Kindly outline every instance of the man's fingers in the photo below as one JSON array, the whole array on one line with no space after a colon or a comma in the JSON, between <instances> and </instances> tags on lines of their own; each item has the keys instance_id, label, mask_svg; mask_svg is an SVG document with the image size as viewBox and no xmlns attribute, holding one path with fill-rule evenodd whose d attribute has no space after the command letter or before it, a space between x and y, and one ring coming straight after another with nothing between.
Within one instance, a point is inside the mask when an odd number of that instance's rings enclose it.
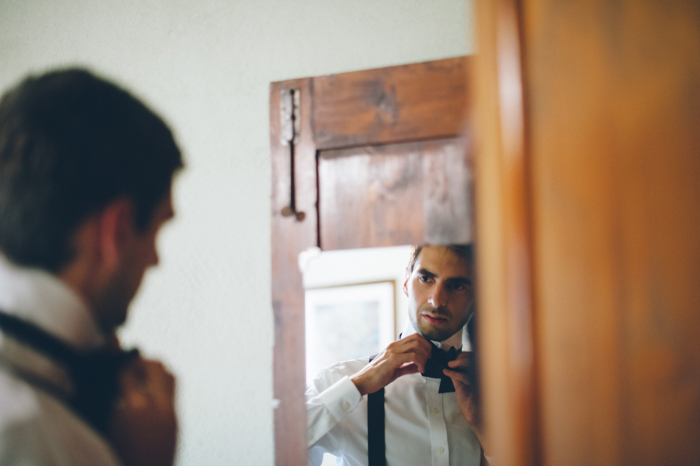
<instances>
[{"instance_id":1,"label":"man's fingers","mask_svg":"<svg viewBox=\"0 0 700 466\"><path fill-rule=\"evenodd\" d=\"M410 350L417 352L421 350L429 355L431 351L431 343L418 334L414 334L396 341L389 345L388 349L400 352L406 352Z\"/></svg>"},{"instance_id":2,"label":"man's fingers","mask_svg":"<svg viewBox=\"0 0 700 466\"><path fill-rule=\"evenodd\" d=\"M388 348L389 351L394 354L410 353L414 353L427 360L431 354L431 346L426 347L418 342L410 342L407 344L403 345L392 348Z\"/></svg>"},{"instance_id":3,"label":"man's fingers","mask_svg":"<svg viewBox=\"0 0 700 466\"><path fill-rule=\"evenodd\" d=\"M146 375L150 386L154 389L161 395L171 398L174 396L175 377L166 369L162 363L155 361L147 361L146 368Z\"/></svg>"},{"instance_id":4,"label":"man's fingers","mask_svg":"<svg viewBox=\"0 0 700 466\"><path fill-rule=\"evenodd\" d=\"M160 362L140 359L128 366L121 374L120 383L122 402L134 408L152 405L168 408L173 404L175 385L174 376L168 372Z\"/></svg>"},{"instance_id":5,"label":"man's fingers","mask_svg":"<svg viewBox=\"0 0 700 466\"><path fill-rule=\"evenodd\" d=\"M414 335L411 336L398 341L402 343L393 347L391 345L386 349L394 354L409 353L414 353L425 363L430 357L432 350L429 342L424 337L416 338L410 338Z\"/></svg>"},{"instance_id":6,"label":"man's fingers","mask_svg":"<svg viewBox=\"0 0 700 466\"><path fill-rule=\"evenodd\" d=\"M394 370L407 362L414 362L420 366L421 370L424 370L425 364L431 354L423 348L417 345L403 345L405 346L389 348L379 357L372 361L373 365L381 365L386 359L394 366Z\"/></svg>"},{"instance_id":7,"label":"man's fingers","mask_svg":"<svg viewBox=\"0 0 700 466\"><path fill-rule=\"evenodd\" d=\"M395 355L394 363L394 369L398 370L409 364L415 365L419 370L420 373L425 371L426 358L417 353L401 353L403 354Z\"/></svg>"},{"instance_id":8,"label":"man's fingers","mask_svg":"<svg viewBox=\"0 0 700 466\"><path fill-rule=\"evenodd\" d=\"M174 387L175 383L173 375L165 369L161 362L154 361L145 361L144 367L145 377L142 381L142 388L152 401L153 403L162 407L167 407L172 404L174 396Z\"/></svg>"},{"instance_id":9,"label":"man's fingers","mask_svg":"<svg viewBox=\"0 0 700 466\"><path fill-rule=\"evenodd\" d=\"M467 375L463 373L447 369L444 369L444 373L451 378L456 387L457 384L462 384L471 389L470 381Z\"/></svg>"},{"instance_id":10,"label":"man's fingers","mask_svg":"<svg viewBox=\"0 0 700 466\"><path fill-rule=\"evenodd\" d=\"M455 360L448 362L448 366L458 371L463 372L469 369L474 366L473 357L473 353L460 353Z\"/></svg>"},{"instance_id":11,"label":"man's fingers","mask_svg":"<svg viewBox=\"0 0 700 466\"><path fill-rule=\"evenodd\" d=\"M415 364L408 364L410 365L402 366L397 372L397 378L406 375L421 372L417 365Z\"/></svg>"},{"instance_id":12,"label":"man's fingers","mask_svg":"<svg viewBox=\"0 0 700 466\"><path fill-rule=\"evenodd\" d=\"M150 404L149 398L143 388L143 376L140 372L140 366L137 370L135 365L131 365L120 375L120 392L121 402L127 406L135 408L142 408Z\"/></svg>"},{"instance_id":13,"label":"man's fingers","mask_svg":"<svg viewBox=\"0 0 700 466\"><path fill-rule=\"evenodd\" d=\"M469 370L472 367L471 364L455 361L451 361L446 364L451 368L451 369L457 371L461 372L465 372Z\"/></svg>"}]
</instances>

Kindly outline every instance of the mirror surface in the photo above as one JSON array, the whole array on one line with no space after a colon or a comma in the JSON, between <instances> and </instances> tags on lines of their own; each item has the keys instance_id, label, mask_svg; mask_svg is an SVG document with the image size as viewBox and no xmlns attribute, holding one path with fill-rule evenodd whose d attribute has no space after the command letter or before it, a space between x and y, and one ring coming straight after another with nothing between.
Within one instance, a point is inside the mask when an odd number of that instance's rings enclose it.
<instances>
[{"instance_id":1,"label":"mirror surface","mask_svg":"<svg viewBox=\"0 0 700 466\"><path fill-rule=\"evenodd\" d=\"M396 339L406 324L407 318L406 310L407 300L402 288L407 264L410 257L410 246L329 251L308 250L300 255L300 266L302 270L305 291L306 369L307 386L320 370L336 362L364 357L375 354Z\"/></svg>"},{"instance_id":2,"label":"mirror surface","mask_svg":"<svg viewBox=\"0 0 700 466\"><path fill-rule=\"evenodd\" d=\"M306 374L307 387L319 371L337 362L369 356L377 353L397 338L407 322L407 299L402 289L410 254L411 246L329 251L309 250L302 253L299 259L305 290ZM335 458L329 454L324 454L323 466L335 465Z\"/></svg>"}]
</instances>

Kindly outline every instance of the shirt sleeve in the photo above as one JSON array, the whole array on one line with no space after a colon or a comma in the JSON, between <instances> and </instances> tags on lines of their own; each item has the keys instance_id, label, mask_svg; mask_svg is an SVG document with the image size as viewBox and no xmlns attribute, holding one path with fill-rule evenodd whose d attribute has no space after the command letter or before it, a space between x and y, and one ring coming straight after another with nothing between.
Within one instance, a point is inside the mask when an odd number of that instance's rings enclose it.
<instances>
[{"instance_id":1,"label":"shirt sleeve","mask_svg":"<svg viewBox=\"0 0 700 466\"><path fill-rule=\"evenodd\" d=\"M347 374L343 373L338 366L334 366L321 372L306 391L306 402L308 425L308 433L307 442L309 450L309 465L321 464L323 453L335 453L341 449L343 440L342 431L339 425L360 403L362 398L358 390Z\"/></svg>"}]
</instances>

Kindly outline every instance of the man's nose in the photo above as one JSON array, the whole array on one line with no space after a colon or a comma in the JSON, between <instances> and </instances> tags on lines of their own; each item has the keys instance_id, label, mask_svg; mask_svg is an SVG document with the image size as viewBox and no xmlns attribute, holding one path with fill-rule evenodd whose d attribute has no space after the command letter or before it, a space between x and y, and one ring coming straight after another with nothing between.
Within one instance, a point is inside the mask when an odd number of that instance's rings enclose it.
<instances>
[{"instance_id":1,"label":"man's nose","mask_svg":"<svg viewBox=\"0 0 700 466\"><path fill-rule=\"evenodd\" d=\"M443 307L447 305L448 300L447 291L444 285L440 284L436 284L429 298L429 304L436 308Z\"/></svg>"}]
</instances>

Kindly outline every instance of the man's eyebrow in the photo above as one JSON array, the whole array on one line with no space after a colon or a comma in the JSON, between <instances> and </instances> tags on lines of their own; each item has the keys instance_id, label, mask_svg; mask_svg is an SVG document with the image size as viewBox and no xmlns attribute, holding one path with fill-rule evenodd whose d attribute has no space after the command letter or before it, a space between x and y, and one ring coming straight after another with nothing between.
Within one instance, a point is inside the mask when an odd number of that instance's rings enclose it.
<instances>
[{"instance_id":1,"label":"man's eyebrow","mask_svg":"<svg viewBox=\"0 0 700 466\"><path fill-rule=\"evenodd\" d=\"M465 277L451 277L445 280L452 283L468 285L472 285L472 279ZM435 273L423 268L419 268L417 272L418 275L426 276L432 278L438 277Z\"/></svg>"},{"instance_id":2,"label":"man's eyebrow","mask_svg":"<svg viewBox=\"0 0 700 466\"><path fill-rule=\"evenodd\" d=\"M472 284L472 280L468 278L464 277L452 277L454 278L449 278L447 281L454 283L467 285L471 285Z\"/></svg>"}]
</instances>

